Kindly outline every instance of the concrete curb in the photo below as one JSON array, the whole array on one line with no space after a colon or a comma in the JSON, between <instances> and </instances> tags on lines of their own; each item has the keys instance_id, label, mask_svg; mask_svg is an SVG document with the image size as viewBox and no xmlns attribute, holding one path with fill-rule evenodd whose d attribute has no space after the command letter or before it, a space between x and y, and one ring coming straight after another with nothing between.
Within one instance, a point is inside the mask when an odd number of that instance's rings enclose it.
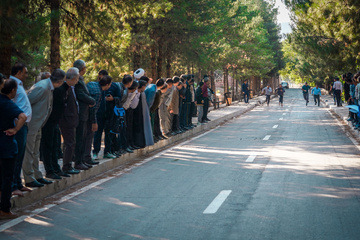
<instances>
[{"instance_id":1,"label":"concrete curb","mask_svg":"<svg viewBox=\"0 0 360 240\"><path fill-rule=\"evenodd\" d=\"M157 142L155 145L146 147L142 149L135 150L134 153L122 155L121 157L114 159L108 159L100 160L100 164L89 169L90 170L83 171L68 178L64 178L54 181L53 183L40 188L34 188L32 192L26 192L24 197L13 196L11 200L12 204L12 208L20 209L39 202L50 196L65 190L81 182L113 170L126 164L130 164L134 159L170 146L207 131L223 123L250 111L261 104L265 103L265 97L262 96L252 99L257 101L250 104L244 108L213 120L204 125L200 125L181 134L176 135L164 140Z\"/></svg>"}]
</instances>

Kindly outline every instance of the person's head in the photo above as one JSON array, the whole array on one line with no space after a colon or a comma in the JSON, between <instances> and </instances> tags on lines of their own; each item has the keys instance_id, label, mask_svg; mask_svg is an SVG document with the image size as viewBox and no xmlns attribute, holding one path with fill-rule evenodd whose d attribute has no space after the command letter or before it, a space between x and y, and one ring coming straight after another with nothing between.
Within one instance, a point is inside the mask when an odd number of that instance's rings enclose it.
<instances>
[{"instance_id":1,"label":"person's head","mask_svg":"<svg viewBox=\"0 0 360 240\"><path fill-rule=\"evenodd\" d=\"M191 85L194 85L194 79L192 77L189 81L190 86Z\"/></svg>"},{"instance_id":2,"label":"person's head","mask_svg":"<svg viewBox=\"0 0 360 240\"><path fill-rule=\"evenodd\" d=\"M184 74L180 75L180 81L184 83L184 82L188 80L188 75Z\"/></svg>"},{"instance_id":3,"label":"person's head","mask_svg":"<svg viewBox=\"0 0 360 240\"><path fill-rule=\"evenodd\" d=\"M206 78L208 82L209 79L209 76L208 75L204 75L203 80L205 81Z\"/></svg>"},{"instance_id":4,"label":"person's head","mask_svg":"<svg viewBox=\"0 0 360 240\"><path fill-rule=\"evenodd\" d=\"M60 87L63 83L65 79L66 75L66 73L62 70L58 68L59 69L55 69L52 73L50 77L50 79L52 83L54 88Z\"/></svg>"},{"instance_id":5,"label":"person's head","mask_svg":"<svg viewBox=\"0 0 360 240\"><path fill-rule=\"evenodd\" d=\"M128 92L131 93L135 92L137 89L139 85L139 82L136 80L135 79L132 83L132 85L128 88Z\"/></svg>"},{"instance_id":6,"label":"person's head","mask_svg":"<svg viewBox=\"0 0 360 240\"><path fill-rule=\"evenodd\" d=\"M125 75L123 78L122 82L126 88L128 88L132 85L133 81L133 79L131 75Z\"/></svg>"},{"instance_id":7,"label":"person's head","mask_svg":"<svg viewBox=\"0 0 360 240\"><path fill-rule=\"evenodd\" d=\"M157 89L161 89L162 87L165 83L164 79L159 79L156 81L156 85Z\"/></svg>"},{"instance_id":8,"label":"person's head","mask_svg":"<svg viewBox=\"0 0 360 240\"><path fill-rule=\"evenodd\" d=\"M319 88L318 84L316 84L316 88Z\"/></svg>"},{"instance_id":9,"label":"person's head","mask_svg":"<svg viewBox=\"0 0 360 240\"><path fill-rule=\"evenodd\" d=\"M66 74L66 83L70 86L74 86L78 83L79 77L80 76L79 73L79 69L74 67L73 67L69 69L68 70Z\"/></svg>"},{"instance_id":10,"label":"person's head","mask_svg":"<svg viewBox=\"0 0 360 240\"><path fill-rule=\"evenodd\" d=\"M140 80L142 80L146 82L146 85L151 84L149 83L150 79L146 76L142 76L141 78L140 76Z\"/></svg>"},{"instance_id":11,"label":"person's head","mask_svg":"<svg viewBox=\"0 0 360 240\"><path fill-rule=\"evenodd\" d=\"M202 87L204 84L205 83L201 81L199 84L199 87Z\"/></svg>"},{"instance_id":12,"label":"person's head","mask_svg":"<svg viewBox=\"0 0 360 240\"><path fill-rule=\"evenodd\" d=\"M112 77L108 75L106 75L99 80L99 84L102 90L104 91L108 90L111 86L112 81Z\"/></svg>"},{"instance_id":13,"label":"person's head","mask_svg":"<svg viewBox=\"0 0 360 240\"><path fill-rule=\"evenodd\" d=\"M248 80L245 80L244 83L247 84L248 82Z\"/></svg>"},{"instance_id":14,"label":"person's head","mask_svg":"<svg viewBox=\"0 0 360 240\"><path fill-rule=\"evenodd\" d=\"M337 77L336 76L334 80L336 81L339 81L339 78Z\"/></svg>"},{"instance_id":15,"label":"person's head","mask_svg":"<svg viewBox=\"0 0 360 240\"><path fill-rule=\"evenodd\" d=\"M12 68L11 71L11 75L15 77L24 82L26 79L28 75L28 71L25 65L20 63L16 63Z\"/></svg>"},{"instance_id":16,"label":"person's head","mask_svg":"<svg viewBox=\"0 0 360 240\"><path fill-rule=\"evenodd\" d=\"M6 77L2 74L0 72L0 92L1 90L2 89L5 82Z\"/></svg>"},{"instance_id":17,"label":"person's head","mask_svg":"<svg viewBox=\"0 0 360 240\"><path fill-rule=\"evenodd\" d=\"M37 82L48 78L52 75L51 74L50 72L40 72L40 73L37 77L35 81L36 84Z\"/></svg>"},{"instance_id":18,"label":"person's head","mask_svg":"<svg viewBox=\"0 0 360 240\"><path fill-rule=\"evenodd\" d=\"M167 83L164 83L162 87L160 89L161 93L165 93L167 91L168 87Z\"/></svg>"},{"instance_id":19,"label":"person's head","mask_svg":"<svg viewBox=\"0 0 360 240\"><path fill-rule=\"evenodd\" d=\"M306 87L308 84L306 81L305 83Z\"/></svg>"},{"instance_id":20,"label":"person's head","mask_svg":"<svg viewBox=\"0 0 360 240\"><path fill-rule=\"evenodd\" d=\"M282 84L279 84L279 88L282 88Z\"/></svg>"},{"instance_id":21,"label":"person's head","mask_svg":"<svg viewBox=\"0 0 360 240\"><path fill-rule=\"evenodd\" d=\"M108 72L105 70L100 70L98 74L97 81L98 81L104 76L108 75Z\"/></svg>"},{"instance_id":22,"label":"person's head","mask_svg":"<svg viewBox=\"0 0 360 240\"><path fill-rule=\"evenodd\" d=\"M178 76L174 76L172 80L173 80L173 84L176 86L179 84L180 80L180 78Z\"/></svg>"},{"instance_id":23,"label":"person's head","mask_svg":"<svg viewBox=\"0 0 360 240\"><path fill-rule=\"evenodd\" d=\"M139 80L138 92L142 92L145 91L147 84L148 83L144 80Z\"/></svg>"},{"instance_id":24,"label":"person's head","mask_svg":"<svg viewBox=\"0 0 360 240\"><path fill-rule=\"evenodd\" d=\"M168 86L168 88L171 88L173 85L173 80L171 78L167 78L166 81L165 81Z\"/></svg>"},{"instance_id":25,"label":"person's head","mask_svg":"<svg viewBox=\"0 0 360 240\"><path fill-rule=\"evenodd\" d=\"M13 79L9 79L5 80L3 87L1 90L1 93L5 95L10 99L11 99L15 98L17 89L17 82Z\"/></svg>"},{"instance_id":26,"label":"person's head","mask_svg":"<svg viewBox=\"0 0 360 240\"><path fill-rule=\"evenodd\" d=\"M73 67L75 67L79 69L79 73L81 77L82 76L86 73L86 65L85 61L84 61L80 59L79 59L75 61L73 65Z\"/></svg>"},{"instance_id":27,"label":"person's head","mask_svg":"<svg viewBox=\"0 0 360 240\"><path fill-rule=\"evenodd\" d=\"M183 87L183 83L180 81L177 86L176 86L178 90L181 90Z\"/></svg>"}]
</instances>

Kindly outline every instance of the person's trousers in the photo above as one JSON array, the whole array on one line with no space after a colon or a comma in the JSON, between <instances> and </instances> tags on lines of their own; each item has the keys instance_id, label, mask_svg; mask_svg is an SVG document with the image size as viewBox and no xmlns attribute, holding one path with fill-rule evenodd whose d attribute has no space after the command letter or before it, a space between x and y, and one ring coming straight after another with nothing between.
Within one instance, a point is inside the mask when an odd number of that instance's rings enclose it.
<instances>
[{"instance_id":1,"label":"person's trousers","mask_svg":"<svg viewBox=\"0 0 360 240\"><path fill-rule=\"evenodd\" d=\"M18 149L18 153L15 159L15 163L12 186L12 191L19 190L23 188L22 182L21 175L22 166L25 152L28 129L27 125L24 125L17 133L15 136L15 140L17 141Z\"/></svg>"},{"instance_id":2,"label":"person's trousers","mask_svg":"<svg viewBox=\"0 0 360 240\"><path fill-rule=\"evenodd\" d=\"M161 128L160 127L160 123L159 110L158 108L155 112L154 119L154 135L155 137L162 136Z\"/></svg>"},{"instance_id":3,"label":"person's trousers","mask_svg":"<svg viewBox=\"0 0 360 240\"><path fill-rule=\"evenodd\" d=\"M320 95L314 95L314 99L316 105L317 103L319 107L320 105Z\"/></svg>"},{"instance_id":4,"label":"person's trousers","mask_svg":"<svg viewBox=\"0 0 360 240\"><path fill-rule=\"evenodd\" d=\"M126 125L127 123L126 131L126 135L127 141L129 146L134 146L134 142L133 123L133 114L134 110L130 108L126 110Z\"/></svg>"},{"instance_id":5,"label":"person's trousers","mask_svg":"<svg viewBox=\"0 0 360 240\"><path fill-rule=\"evenodd\" d=\"M198 113L198 122L202 122L203 112L203 106L202 105L198 105L197 107Z\"/></svg>"},{"instance_id":6,"label":"person's trousers","mask_svg":"<svg viewBox=\"0 0 360 240\"><path fill-rule=\"evenodd\" d=\"M171 130L171 118L169 110L168 112L168 108L164 103L160 105L159 108L160 125L163 133L169 133Z\"/></svg>"},{"instance_id":7,"label":"person's trousers","mask_svg":"<svg viewBox=\"0 0 360 240\"><path fill-rule=\"evenodd\" d=\"M92 144L93 146L94 134L95 134L92 130L92 124L91 120L88 120L86 124L86 132L85 143L84 160L85 162L93 160L92 159L91 154Z\"/></svg>"},{"instance_id":8,"label":"person's trousers","mask_svg":"<svg viewBox=\"0 0 360 240\"><path fill-rule=\"evenodd\" d=\"M64 142L63 145L63 165L62 170L64 171L68 170L72 168L72 161L75 153L76 141L76 128L73 128L65 126L60 124L60 130L63 137Z\"/></svg>"},{"instance_id":9,"label":"person's trousers","mask_svg":"<svg viewBox=\"0 0 360 240\"><path fill-rule=\"evenodd\" d=\"M84 157L86 140L87 122L88 121L79 121L79 123L76 129L76 137L75 156L75 164L77 165L83 162L84 161Z\"/></svg>"},{"instance_id":10,"label":"person's trousers","mask_svg":"<svg viewBox=\"0 0 360 240\"><path fill-rule=\"evenodd\" d=\"M250 93L249 92L245 92L243 96L244 96L244 102L247 103L249 102Z\"/></svg>"},{"instance_id":11,"label":"person's trousers","mask_svg":"<svg viewBox=\"0 0 360 240\"><path fill-rule=\"evenodd\" d=\"M309 101L309 93L303 93L304 100L307 102Z\"/></svg>"},{"instance_id":12,"label":"person's trousers","mask_svg":"<svg viewBox=\"0 0 360 240\"><path fill-rule=\"evenodd\" d=\"M0 158L0 177L1 197L0 210L4 212L10 212L11 205L10 198L11 200L12 190L12 184L16 159L16 157L12 158Z\"/></svg>"},{"instance_id":13,"label":"person's trousers","mask_svg":"<svg viewBox=\"0 0 360 240\"><path fill-rule=\"evenodd\" d=\"M203 114L202 121L204 121L208 119L207 115L208 113L209 104L209 100L208 98L204 98Z\"/></svg>"},{"instance_id":14,"label":"person's trousers","mask_svg":"<svg viewBox=\"0 0 360 240\"><path fill-rule=\"evenodd\" d=\"M279 95L279 103L283 104L283 96L281 95Z\"/></svg>"},{"instance_id":15,"label":"person's trousers","mask_svg":"<svg viewBox=\"0 0 360 240\"><path fill-rule=\"evenodd\" d=\"M179 116L180 115L175 114L171 114L172 116L173 122L172 127L172 131L178 131L180 129Z\"/></svg>"},{"instance_id":16,"label":"person's trousers","mask_svg":"<svg viewBox=\"0 0 360 240\"><path fill-rule=\"evenodd\" d=\"M57 136L57 132L58 126L57 124L50 121L47 121L47 122L42 129L41 145L41 149L43 158L43 162L46 172L46 174L50 174L58 172L62 171L58 163L58 155L57 140L58 142Z\"/></svg>"},{"instance_id":17,"label":"person's trousers","mask_svg":"<svg viewBox=\"0 0 360 240\"><path fill-rule=\"evenodd\" d=\"M179 109L179 113L180 113L179 115L180 127L183 128L186 126L187 112L186 103L184 102L182 102L180 103L181 109Z\"/></svg>"},{"instance_id":18,"label":"person's trousers","mask_svg":"<svg viewBox=\"0 0 360 240\"><path fill-rule=\"evenodd\" d=\"M190 127L192 124L192 118L194 114L195 104L194 102L191 102L189 107L190 109L189 108L188 123Z\"/></svg>"},{"instance_id":19,"label":"person's trousers","mask_svg":"<svg viewBox=\"0 0 360 240\"><path fill-rule=\"evenodd\" d=\"M104 153L106 153L110 152L111 145L110 134L110 125L107 120L103 116L97 115L98 130L94 133L93 152L94 153L98 154L100 152L102 140L102 135L104 131L104 142L105 146Z\"/></svg>"},{"instance_id":20,"label":"person's trousers","mask_svg":"<svg viewBox=\"0 0 360 240\"><path fill-rule=\"evenodd\" d=\"M34 134L28 134L27 137L26 147L25 151L24 160L22 166L23 173L26 184L34 181L37 179L43 178L43 176L39 168L40 152L41 133L41 129L40 129Z\"/></svg>"},{"instance_id":21,"label":"person's trousers","mask_svg":"<svg viewBox=\"0 0 360 240\"><path fill-rule=\"evenodd\" d=\"M127 139L126 131L127 127L126 118L126 114L122 122L122 126L120 130L120 134L118 136L119 145L120 149L125 149L129 147Z\"/></svg>"},{"instance_id":22,"label":"person's trousers","mask_svg":"<svg viewBox=\"0 0 360 240\"><path fill-rule=\"evenodd\" d=\"M266 95L266 100L268 106L270 102L270 95Z\"/></svg>"},{"instance_id":23,"label":"person's trousers","mask_svg":"<svg viewBox=\"0 0 360 240\"><path fill-rule=\"evenodd\" d=\"M341 106L341 90L335 90L335 94L336 98L337 106Z\"/></svg>"}]
</instances>

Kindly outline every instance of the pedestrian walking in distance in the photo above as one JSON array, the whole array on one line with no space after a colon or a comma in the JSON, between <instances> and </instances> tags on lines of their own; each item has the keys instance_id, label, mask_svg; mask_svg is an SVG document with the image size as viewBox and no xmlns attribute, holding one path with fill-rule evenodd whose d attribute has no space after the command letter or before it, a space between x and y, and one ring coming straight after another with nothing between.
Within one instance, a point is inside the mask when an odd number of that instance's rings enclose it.
<instances>
[{"instance_id":1,"label":"pedestrian walking in distance","mask_svg":"<svg viewBox=\"0 0 360 240\"><path fill-rule=\"evenodd\" d=\"M321 90L318 86L317 84L316 87L312 89L311 93L313 94L314 98L315 105L317 105L317 103L320 108L320 102Z\"/></svg>"},{"instance_id":2,"label":"pedestrian walking in distance","mask_svg":"<svg viewBox=\"0 0 360 240\"><path fill-rule=\"evenodd\" d=\"M340 107L342 105L341 102L342 85L342 84L337 76L333 85L333 87L336 99L337 107Z\"/></svg>"},{"instance_id":3,"label":"pedestrian walking in distance","mask_svg":"<svg viewBox=\"0 0 360 240\"><path fill-rule=\"evenodd\" d=\"M269 106L271 93L272 93L272 89L268 83L267 87L263 88L262 92L265 92L266 98L267 106Z\"/></svg>"},{"instance_id":4,"label":"pedestrian walking in distance","mask_svg":"<svg viewBox=\"0 0 360 240\"><path fill-rule=\"evenodd\" d=\"M280 83L279 86L275 91L275 93L277 93L279 97L279 107L280 105L283 106L283 99L285 91L285 90Z\"/></svg>"},{"instance_id":5,"label":"pedestrian walking in distance","mask_svg":"<svg viewBox=\"0 0 360 240\"><path fill-rule=\"evenodd\" d=\"M309 91L311 88L306 81L304 86L303 84L302 90L304 99L306 102L306 106L308 105L309 101Z\"/></svg>"}]
</instances>

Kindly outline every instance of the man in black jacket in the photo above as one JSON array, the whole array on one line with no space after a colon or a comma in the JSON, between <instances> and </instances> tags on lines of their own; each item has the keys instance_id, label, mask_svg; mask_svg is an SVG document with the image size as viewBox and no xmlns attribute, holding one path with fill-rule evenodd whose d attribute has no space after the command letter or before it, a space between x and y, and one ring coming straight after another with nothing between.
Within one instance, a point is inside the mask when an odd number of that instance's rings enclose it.
<instances>
[{"instance_id":1,"label":"man in black jacket","mask_svg":"<svg viewBox=\"0 0 360 240\"><path fill-rule=\"evenodd\" d=\"M84 160L85 147L86 137L87 121L89 120L89 107L92 107L96 105L95 99L92 98L85 84L83 76L86 72L86 65L83 60L79 59L74 62L74 67L78 68L80 76L78 82L75 86L75 91L76 97L78 101L79 107L79 123L76 130L76 136L75 159L75 169L82 170L87 170L92 167L92 165L86 164Z\"/></svg>"},{"instance_id":2,"label":"man in black jacket","mask_svg":"<svg viewBox=\"0 0 360 240\"><path fill-rule=\"evenodd\" d=\"M42 129L42 136L41 140L43 161L46 172L46 177L54 179L61 179L61 176L65 177L69 177L71 176L62 171L58 163L58 158L56 145L57 141L56 133L58 128L59 121L63 116L66 103L67 99L67 91L69 87L74 86L78 81L79 76L79 72L77 68L70 68L66 74L66 82L63 83L63 85L55 89L53 93L53 108L50 116L48 120Z\"/></svg>"}]
</instances>

